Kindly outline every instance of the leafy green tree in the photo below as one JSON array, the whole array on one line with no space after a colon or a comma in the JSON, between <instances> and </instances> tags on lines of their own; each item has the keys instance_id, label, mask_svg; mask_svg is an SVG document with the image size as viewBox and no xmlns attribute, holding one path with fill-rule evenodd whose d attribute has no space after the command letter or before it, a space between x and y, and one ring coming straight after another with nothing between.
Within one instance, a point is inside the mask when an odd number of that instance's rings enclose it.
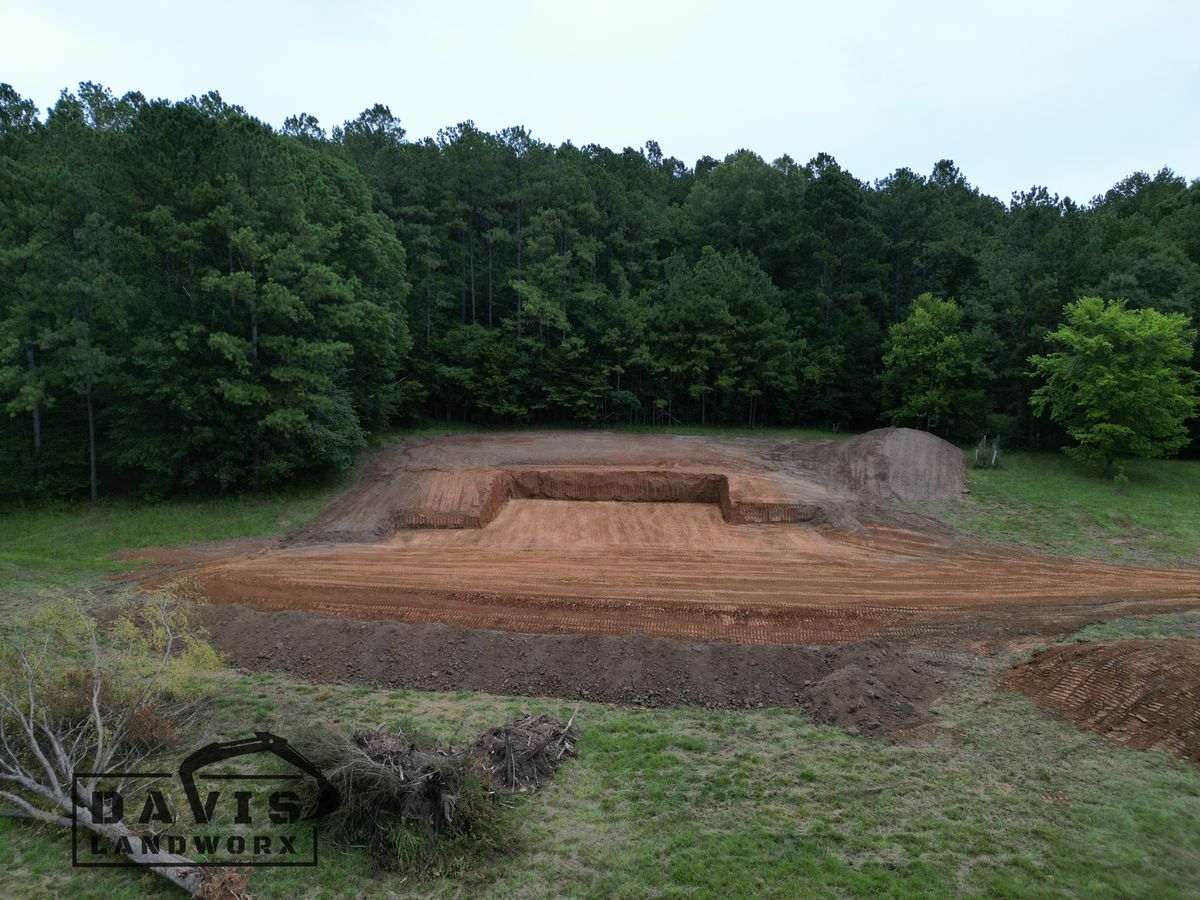
<instances>
[{"instance_id":1,"label":"leafy green tree","mask_svg":"<svg viewBox=\"0 0 1200 900\"><path fill-rule=\"evenodd\" d=\"M885 352L881 386L884 415L893 425L917 427L955 437L969 435L986 413L986 398L975 377L975 349L964 327L962 311L953 300L937 300L928 293L916 298L906 318L890 328Z\"/></svg>"},{"instance_id":2,"label":"leafy green tree","mask_svg":"<svg viewBox=\"0 0 1200 900\"><path fill-rule=\"evenodd\" d=\"M1004 203L980 193L948 159L924 177L904 168L871 186L822 153L802 165L786 154L770 162L746 150L688 168L653 141L625 149L544 143L518 125L490 134L467 121L414 141L387 107L375 104L327 134L310 114L291 116L277 132L213 93L168 103L86 82L62 96L43 120L34 104L0 85L0 413L0 494L80 495L113 484L160 492L195 485L224 489L270 484L352 461L369 428L428 417L487 422L844 422L866 428L885 417L964 437L985 414L1027 443L1059 439L1058 426L1034 415L1029 359L1062 321L1064 305L1081 296L1124 296L1132 307L1200 315L1200 186L1170 172L1136 173L1085 205L1036 186ZM1178 360L1186 375L1200 368L1195 357Z\"/></svg>"},{"instance_id":3,"label":"leafy green tree","mask_svg":"<svg viewBox=\"0 0 1200 900\"><path fill-rule=\"evenodd\" d=\"M1172 455L1188 443L1187 420L1197 412L1197 374L1188 367L1196 337L1187 316L1179 313L1163 314L1154 309L1129 309L1123 300L1107 301L1098 297L1085 297L1066 307L1064 324L1046 338L1058 350L1029 358L1035 375L1045 382L1032 393L1031 406L1064 426L1075 445L1064 449L1071 457L1086 463L1105 462L1105 474L1112 477L1114 461L1123 458L1154 458Z\"/></svg>"}]
</instances>

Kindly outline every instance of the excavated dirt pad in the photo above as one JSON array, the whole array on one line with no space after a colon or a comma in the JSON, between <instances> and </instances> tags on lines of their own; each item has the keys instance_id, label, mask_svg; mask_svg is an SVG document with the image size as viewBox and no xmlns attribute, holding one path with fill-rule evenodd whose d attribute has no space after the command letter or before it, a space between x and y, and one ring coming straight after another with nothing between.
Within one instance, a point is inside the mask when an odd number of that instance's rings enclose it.
<instances>
[{"instance_id":1,"label":"excavated dirt pad","mask_svg":"<svg viewBox=\"0 0 1200 900\"><path fill-rule=\"evenodd\" d=\"M911 732L930 721L929 706L941 693L942 680L954 657L867 642L832 648L685 642L640 636L620 637L598 635L540 636L444 626L362 621L291 611L269 614L233 604L202 607L204 625L234 666L279 671L306 681L365 683L376 687L448 691L469 690L505 695L546 696L652 707L686 705L719 708L798 706L810 710L818 721L873 734Z\"/></svg>"},{"instance_id":2,"label":"excavated dirt pad","mask_svg":"<svg viewBox=\"0 0 1200 900\"><path fill-rule=\"evenodd\" d=\"M315 520L280 546L205 560L187 574L200 594L217 603L236 603L264 610L297 609L356 618L444 624L541 634L625 634L737 643L836 644L868 639L991 638L999 632L1045 633L1115 615L1153 613L1200 606L1200 570L1147 569L1047 557L961 539L920 512L922 501L945 501L963 489L962 452L934 436L906 429L884 429L843 441L709 438L581 432L451 436L403 442L383 449L371 459L360 482L330 503Z\"/></svg>"},{"instance_id":3,"label":"excavated dirt pad","mask_svg":"<svg viewBox=\"0 0 1200 900\"><path fill-rule=\"evenodd\" d=\"M293 609L366 619L425 622L541 634L639 634L690 640L771 644L836 644L868 639L989 639L997 636L1055 633L1114 616L1168 612L1200 606L1200 570L1151 569L1037 555L1002 546L887 528L862 528L853 533L798 525L730 525L714 504L513 500L486 527L469 529L404 529L381 543L293 547L226 562L202 564L187 574L202 595L217 603L236 603L267 611Z\"/></svg>"},{"instance_id":4,"label":"excavated dirt pad","mask_svg":"<svg viewBox=\"0 0 1200 900\"><path fill-rule=\"evenodd\" d=\"M1136 639L1098 643L1081 643L1051 648L1009 671L998 680L999 687L1027 694L1043 707L1058 712L1075 725L1138 749L1166 749L1200 765L1200 639L1158 640Z\"/></svg>"},{"instance_id":5,"label":"excavated dirt pad","mask_svg":"<svg viewBox=\"0 0 1200 900\"><path fill-rule=\"evenodd\" d=\"M396 442L371 455L357 484L329 504L316 519L290 539L291 543L372 542L411 527L457 528L485 526L511 499L530 499L717 502L729 522L828 521L848 528L863 519L894 523L905 518L904 505L958 496L965 485L965 463L961 451L935 436L909 429L883 429L845 440L724 439L673 435L624 435L607 432L542 432L488 435L455 435Z\"/></svg>"},{"instance_id":6,"label":"excavated dirt pad","mask_svg":"<svg viewBox=\"0 0 1200 900\"><path fill-rule=\"evenodd\" d=\"M181 581L214 604L205 611L217 646L244 668L277 668L311 681L341 680L399 687L564 697L649 705L803 705L821 721L866 731L915 734L927 721L939 671L904 646L925 644L991 647L1069 631L1107 618L1200 608L1200 570L1142 568L1044 556L958 537L922 512L922 501L947 501L963 489L963 454L931 435L901 429L877 431L846 441L728 440L574 432L425 439L385 448L370 461L359 484L331 502L312 524L280 544L191 550L196 566L168 553L158 582Z\"/></svg>"}]
</instances>

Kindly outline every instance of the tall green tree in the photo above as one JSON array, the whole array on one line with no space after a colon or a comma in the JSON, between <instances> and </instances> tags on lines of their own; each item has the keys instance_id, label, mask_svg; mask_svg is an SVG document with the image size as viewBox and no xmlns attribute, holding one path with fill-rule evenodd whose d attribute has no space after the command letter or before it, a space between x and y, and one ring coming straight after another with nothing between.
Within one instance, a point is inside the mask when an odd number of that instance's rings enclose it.
<instances>
[{"instance_id":1,"label":"tall green tree","mask_svg":"<svg viewBox=\"0 0 1200 900\"><path fill-rule=\"evenodd\" d=\"M906 318L890 328L884 356L884 367L881 379L881 397L884 415L893 425L916 427L954 437L968 436L980 423L987 410L986 397L975 379L976 351L963 325L962 311L953 300L939 300L927 293L916 298Z\"/></svg>"},{"instance_id":2,"label":"tall green tree","mask_svg":"<svg viewBox=\"0 0 1200 900\"><path fill-rule=\"evenodd\" d=\"M1085 297L1066 307L1064 324L1046 337L1054 351L1029 358L1035 375L1045 382L1033 392L1031 402L1035 410L1046 413L1063 426L1074 443L1063 451L1083 463L1103 462L1110 478L1116 459L1167 457L1188 444L1187 420L1197 413L1197 373L1188 367L1196 337L1187 316L1179 313L1163 314L1154 309L1129 309L1123 300L1107 301L1098 297Z\"/></svg>"}]
</instances>

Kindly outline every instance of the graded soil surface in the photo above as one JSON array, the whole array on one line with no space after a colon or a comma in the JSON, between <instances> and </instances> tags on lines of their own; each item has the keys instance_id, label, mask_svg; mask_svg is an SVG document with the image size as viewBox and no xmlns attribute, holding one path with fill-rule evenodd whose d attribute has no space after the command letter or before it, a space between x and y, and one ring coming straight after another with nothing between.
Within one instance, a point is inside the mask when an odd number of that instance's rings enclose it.
<instances>
[{"instance_id":1,"label":"graded soil surface","mask_svg":"<svg viewBox=\"0 0 1200 900\"><path fill-rule=\"evenodd\" d=\"M209 558L190 573L202 594L215 603L235 603L267 611L293 609L354 618L434 623L536 634L644 635L688 640L762 644L837 644L869 639L981 638L1068 630L1099 617L1175 610L1200 604L1200 571L1141 568L1050 557L959 538L928 514L930 502L951 502L965 491L963 453L935 436L908 429L884 429L845 440L730 439L582 432L442 436L396 443L373 455L356 485L329 503L315 520L274 548L224 560Z\"/></svg>"},{"instance_id":2,"label":"graded soil surface","mask_svg":"<svg viewBox=\"0 0 1200 900\"><path fill-rule=\"evenodd\" d=\"M634 635L755 644L836 644L868 639L991 637L998 633L1037 634L1069 630L1093 620L1122 615L1170 611L1200 605L1200 572L1141 568L1047 557L883 527L863 527L849 534L827 526L727 524L715 505L696 503L644 503L514 500L484 528L404 529L375 544L292 546L242 559L200 565L190 575L213 603L236 603L262 610L296 609L356 618L438 623L527 633Z\"/></svg>"},{"instance_id":3,"label":"graded soil surface","mask_svg":"<svg viewBox=\"0 0 1200 900\"><path fill-rule=\"evenodd\" d=\"M180 580L209 602L215 642L242 665L264 665L319 679L333 676L394 685L582 696L617 702L805 705L830 721L843 721L853 705L856 727L904 728L921 722L933 691L920 664L913 679L839 662L830 648L931 646L974 648L1019 644L1109 618L1200 607L1200 570L1138 567L1047 556L958 536L930 513L965 492L963 453L923 431L887 429L844 440L726 439L582 432L442 436L398 442L374 454L356 485L335 499L306 527L278 542L158 551L159 581ZM878 686L900 684L894 697ZM439 647L436 664L425 647Z\"/></svg>"},{"instance_id":4,"label":"graded soil surface","mask_svg":"<svg viewBox=\"0 0 1200 900\"><path fill-rule=\"evenodd\" d=\"M1026 694L1043 707L1055 711L1075 725L1134 748L1167 750L1200 764L1200 639L1153 640L1134 639L1108 642L1071 644L1047 649L999 678L999 687Z\"/></svg>"}]
</instances>

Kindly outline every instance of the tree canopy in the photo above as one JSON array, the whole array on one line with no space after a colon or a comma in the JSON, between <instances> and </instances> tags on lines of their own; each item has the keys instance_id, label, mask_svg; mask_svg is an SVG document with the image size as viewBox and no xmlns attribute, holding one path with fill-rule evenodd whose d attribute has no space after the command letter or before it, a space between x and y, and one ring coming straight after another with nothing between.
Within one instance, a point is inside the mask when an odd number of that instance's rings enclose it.
<instances>
[{"instance_id":1,"label":"tree canopy","mask_svg":"<svg viewBox=\"0 0 1200 900\"><path fill-rule=\"evenodd\" d=\"M1046 382L1033 393L1033 407L1063 425L1074 444L1063 449L1069 455L1084 462L1103 461L1110 476L1115 459L1164 457L1175 453L1190 441L1185 422L1197 412L1196 374L1189 366L1196 337L1187 316L1180 313L1162 313L1154 309L1129 309L1124 301L1110 301L1088 296L1066 307L1064 324L1046 337L1054 351L1031 357L1034 373Z\"/></svg>"},{"instance_id":2,"label":"tree canopy","mask_svg":"<svg viewBox=\"0 0 1200 900\"><path fill-rule=\"evenodd\" d=\"M881 386L883 416L894 425L922 428L955 437L969 436L978 428L987 410L987 400L977 375L979 349L963 327L963 312L953 300L939 300L926 293L917 297L904 320L891 326L885 348Z\"/></svg>"},{"instance_id":3,"label":"tree canopy","mask_svg":"<svg viewBox=\"0 0 1200 900\"><path fill-rule=\"evenodd\" d=\"M1058 445L1067 421L1029 400L1037 383L1027 360L1063 322L1063 307L1082 296L1125 297L1127 308L1196 317L1200 303L1200 186L1169 171L1135 174L1083 204L1036 185L1003 203L976 190L951 161L938 161L927 175L904 168L874 183L861 182L828 154L768 161L747 150L688 165L649 140L641 149L545 143L517 125L491 134L466 121L414 140L391 109L377 104L331 130L301 111L276 130L213 93L172 103L83 83L44 113L7 86L0 86L0 400L7 422L0 434L0 494L75 495L130 488L149 492L263 486L350 463L369 431L397 422L782 424L843 422L860 429L885 421L923 425L957 437L984 420L1026 445Z\"/></svg>"}]
</instances>

